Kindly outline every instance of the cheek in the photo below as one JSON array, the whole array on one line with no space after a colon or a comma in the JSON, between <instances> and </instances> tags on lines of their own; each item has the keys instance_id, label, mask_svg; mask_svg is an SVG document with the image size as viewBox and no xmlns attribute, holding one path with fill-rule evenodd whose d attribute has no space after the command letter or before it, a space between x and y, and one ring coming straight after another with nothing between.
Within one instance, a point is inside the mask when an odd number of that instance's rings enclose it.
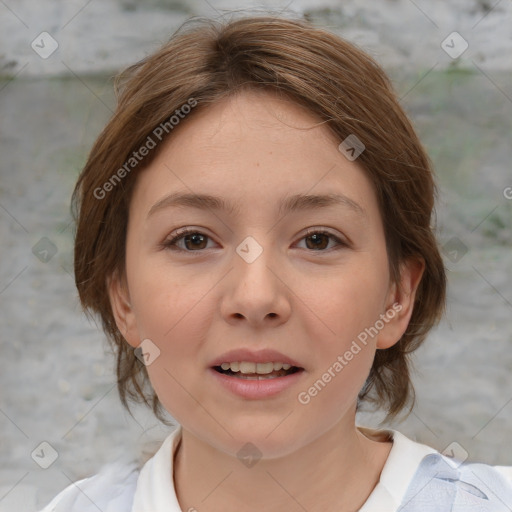
<instances>
[{"instance_id":1,"label":"cheek","mask_svg":"<svg viewBox=\"0 0 512 512\"><path fill-rule=\"evenodd\" d=\"M183 388L179 383L185 383L189 377L192 363L201 364L197 356L206 337L207 325L211 315L208 301L205 295L212 286L207 280L188 278L182 272L171 271L158 265L148 265L134 266L135 258L132 258L132 267L128 268L129 284L137 331L140 340L148 339L157 346L158 357L147 368L152 385L162 401L166 401L164 395L174 396L177 401Z\"/></svg>"},{"instance_id":2,"label":"cheek","mask_svg":"<svg viewBox=\"0 0 512 512\"><path fill-rule=\"evenodd\" d=\"M376 339L369 335L365 330L374 325L381 312L382 291L367 275L359 279L353 273L343 286L332 286L323 303L318 303L317 310L321 312L320 316L329 329L322 329L328 336L318 336L318 321L311 320L309 337L316 340L316 349L312 355L312 372L303 389L303 400L299 399L300 407L305 407L305 411L315 417L324 417L325 421L337 421L354 403L367 378L374 360Z\"/></svg>"},{"instance_id":3,"label":"cheek","mask_svg":"<svg viewBox=\"0 0 512 512\"><path fill-rule=\"evenodd\" d=\"M386 268L368 259L367 264L363 261L340 271L340 273L326 281L323 288L324 292L315 296L315 292L309 292L310 298L309 302L314 305L314 310L319 312L319 316L329 328L330 338L334 337L335 343L339 348L356 337L360 332L374 324L383 310L388 291L388 274Z\"/></svg>"},{"instance_id":4,"label":"cheek","mask_svg":"<svg viewBox=\"0 0 512 512\"><path fill-rule=\"evenodd\" d=\"M137 324L140 335L153 340L159 347L163 355L172 356L172 360L178 360L194 353L205 339L205 331L209 317L208 302L205 298L205 288L197 286L177 286L174 281L162 279L152 283L146 281L134 307Z\"/></svg>"},{"instance_id":5,"label":"cheek","mask_svg":"<svg viewBox=\"0 0 512 512\"><path fill-rule=\"evenodd\" d=\"M201 414L199 404L203 398L198 377L206 364L198 358L206 338L207 324L210 320L209 312L205 309L207 301L201 301L205 290L193 289L180 290L172 283L173 291L162 291L166 281L161 280L154 286L145 288L145 299L139 303L137 321L144 336L152 340L159 348L159 356L147 368L151 385L164 407L175 419L183 420L184 410L189 414Z\"/></svg>"},{"instance_id":6,"label":"cheek","mask_svg":"<svg viewBox=\"0 0 512 512\"><path fill-rule=\"evenodd\" d=\"M312 356L314 369L308 383L320 389L322 397L316 400L318 404L327 402L338 405L334 408L339 411L349 401L357 396L367 377L374 359L376 338L370 329L384 312L383 307L387 294L388 275L384 266L379 264L373 259L363 254L356 264L341 271L337 276L325 281L322 294L309 291L308 304L313 304L313 310L317 315L306 315L310 320L305 323L309 339L314 340L317 348ZM326 334L319 336L319 329Z\"/></svg>"},{"instance_id":7,"label":"cheek","mask_svg":"<svg viewBox=\"0 0 512 512\"><path fill-rule=\"evenodd\" d=\"M132 253L131 259L127 259L127 268L130 292L138 330L141 335L149 338L153 337L163 342L169 338L183 339L176 334L185 327L191 316L197 316L197 312L202 306L201 302L210 287L207 276L203 279L194 278L194 275L177 267L173 268L160 256L147 255L141 251Z\"/></svg>"}]
</instances>

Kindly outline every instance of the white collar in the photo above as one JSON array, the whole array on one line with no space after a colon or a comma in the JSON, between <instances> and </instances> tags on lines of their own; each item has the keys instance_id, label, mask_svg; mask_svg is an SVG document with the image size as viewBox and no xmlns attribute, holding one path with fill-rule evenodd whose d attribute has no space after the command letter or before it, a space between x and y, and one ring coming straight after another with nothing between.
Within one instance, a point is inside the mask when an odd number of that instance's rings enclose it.
<instances>
[{"instance_id":1,"label":"white collar","mask_svg":"<svg viewBox=\"0 0 512 512\"><path fill-rule=\"evenodd\" d=\"M393 445L381 473L380 480L359 512L395 512L399 507L417 468L424 457L432 453L438 453L435 449L411 440L396 430L377 430L359 426L358 430L371 435L378 435L387 434L393 439ZM181 512L174 485L173 461L175 452L181 440L182 428L179 424L176 429L166 438L154 456L146 462L140 472L135 493L132 512Z\"/></svg>"},{"instance_id":2,"label":"white collar","mask_svg":"<svg viewBox=\"0 0 512 512\"><path fill-rule=\"evenodd\" d=\"M378 483L359 512L396 512L401 504L408 488L421 461L427 455L438 452L429 446L413 441L396 430L376 430L363 427L358 427L361 431L376 434L388 433L392 437L393 445L381 473Z\"/></svg>"},{"instance_id":3,"label":"white collar","mask_svg":"<svg viewBox=\"0 0 512 512\"><path fill-rule=\"evenodd\" d=\"M181 440L182 434L182 427L179 425L164 441L154 456L145 463L140 472L134 497L133 507L131 512L145 512L149 511L156 512L182 512L176 494L174 483L173 461L175 452Z\"/></svg>"}]
</instances>

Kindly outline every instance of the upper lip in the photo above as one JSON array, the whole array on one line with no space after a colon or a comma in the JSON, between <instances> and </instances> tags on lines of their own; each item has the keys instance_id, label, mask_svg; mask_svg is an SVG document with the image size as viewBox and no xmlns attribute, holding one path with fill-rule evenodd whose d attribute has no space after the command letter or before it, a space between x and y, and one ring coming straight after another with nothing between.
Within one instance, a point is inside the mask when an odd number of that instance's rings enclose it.
<instances>
[{"instance_id":1,"label":"upper lip","mask_svg":"<svg viewBox=\"0 0 512 512\"><path fill-rule=\"evenodd\" d=\"M273 349L263 349L258 351L254 351L244 348L239 349L234 349L223 354L214 359L210 364L211 367L218 366L225 362L242 362L242 361L258 363L275 362L279 362L302 368L298 362L287 356Z\"/></svg>"}]
</instances>

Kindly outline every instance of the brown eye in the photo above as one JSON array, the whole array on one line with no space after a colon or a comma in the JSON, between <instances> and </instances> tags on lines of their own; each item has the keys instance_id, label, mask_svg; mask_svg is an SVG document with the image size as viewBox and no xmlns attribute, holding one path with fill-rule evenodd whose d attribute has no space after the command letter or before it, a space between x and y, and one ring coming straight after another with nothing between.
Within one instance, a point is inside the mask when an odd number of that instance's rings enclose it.
<instances>
[{"instance_id":1,"label":"brown eye","mask_svg":"<svg viewBox=\"0 0 512 512\"><path fill-rule=\"evenodd\" d=\"M200 232L192 230L187 230L182 231L170 240L164 242L163 246L170 249L175 250L182 250L188 252L196 252L199 250L205 249L209 238L208 236ZM183 244L181 247L177 245L183 239Z\"/></svg>"},{"instance_id":2,"label":"brown eye","mask_svg":"<svg viewBox=\"0 0 512 512\"><path fill-rule=\"evenodd\" d=\"M346 247L349 245L343 241L332 233L325 231L309 231L306 235L302 240L306 240L306 248L310 250L323 252L327 252L326 250L328 247L331 240L335 242L335 247Z\"/></svg>"},{"instance_id":3,"label":"brown eye","mask_svg":"<svg viewBox=\"0 0 512 512\"><path fill-rule=\"evenodd\" d=\"M208 237L199 233L195 233L193 234L184 236L183 238L185 245L185 247L189 248L198 249L202 249L206 247L206 245L205 241L206 241ZM187 244L190 243L190 247L188 247Z\"/></svg>"},{"instance_id":4,"label":"brown eye","mask_svg":"<svg viewBox=\"0 0 512 512\"><path fill-rule=\"evenodd\" d=\"M304 238L308 241L311 241L311 244L306 244L309 249L324 249L328 247L329 241L329 237L324 233L317 233Z\"/></svg>"},{"instance_id":5,"label":"brown eye","mask_svg":"<svg viewBox=\"0 0 512 512\"><path fill-rule=\"evenodd\" d=\"M188 252L199 252L208 248L207 243L210 237L200 232L189 229L185 229L180 232L174 237L164 242L161 246L172 250ZM330 232L324 231L310 231L300 240L306 240L306 249L317 252L328 252L329 243L332 241L335 243L333 248L347 247L349 245ZM183 241L181 245L178 244Z\"/></svg>"}]
</instances>

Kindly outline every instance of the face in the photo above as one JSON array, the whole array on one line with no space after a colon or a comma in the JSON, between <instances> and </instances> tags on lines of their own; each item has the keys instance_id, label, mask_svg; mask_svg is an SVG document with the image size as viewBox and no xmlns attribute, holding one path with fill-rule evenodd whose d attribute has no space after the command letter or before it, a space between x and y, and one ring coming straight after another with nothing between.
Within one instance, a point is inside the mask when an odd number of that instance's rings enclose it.
<instances>
[{"instance_id":1,"label":"face","mask_svg":"<svg viewBox=\"0 0 512 512\"><path fill-rule=\"evenodd\" d=\"M130 206L127 237L126 276L110 283L110 293L117 324L129 344L136 348L144 339L151 361L147 367L151 382L166 410L189 432L208 445L234 455L249 440L269 459L290 453L340 425L354 425L356 398L370 371L376 349L384 349L395 343L406 329L419 272L403 271L404 297L390 278L383 226L372 184L356 161L349 161L338 149L339 143L326 128L300 106L263 92L245 92L196 113L182 125L138 178ZM292 362L300 370L287 376L258 380L224 375L211 367L232 362L257 360L260 354L262 362ZM220 198L227 208L221 208L221 202L171 201L178 194L206 194ZM338 195L338 202L302 197ZM232 350L246 350L247 354L223 356ZM241 365L252 374L257 367ZM267 349L281 354L264 354ZM268 364L259 368L268 372Z\"/></svg>"}]
</instances>

